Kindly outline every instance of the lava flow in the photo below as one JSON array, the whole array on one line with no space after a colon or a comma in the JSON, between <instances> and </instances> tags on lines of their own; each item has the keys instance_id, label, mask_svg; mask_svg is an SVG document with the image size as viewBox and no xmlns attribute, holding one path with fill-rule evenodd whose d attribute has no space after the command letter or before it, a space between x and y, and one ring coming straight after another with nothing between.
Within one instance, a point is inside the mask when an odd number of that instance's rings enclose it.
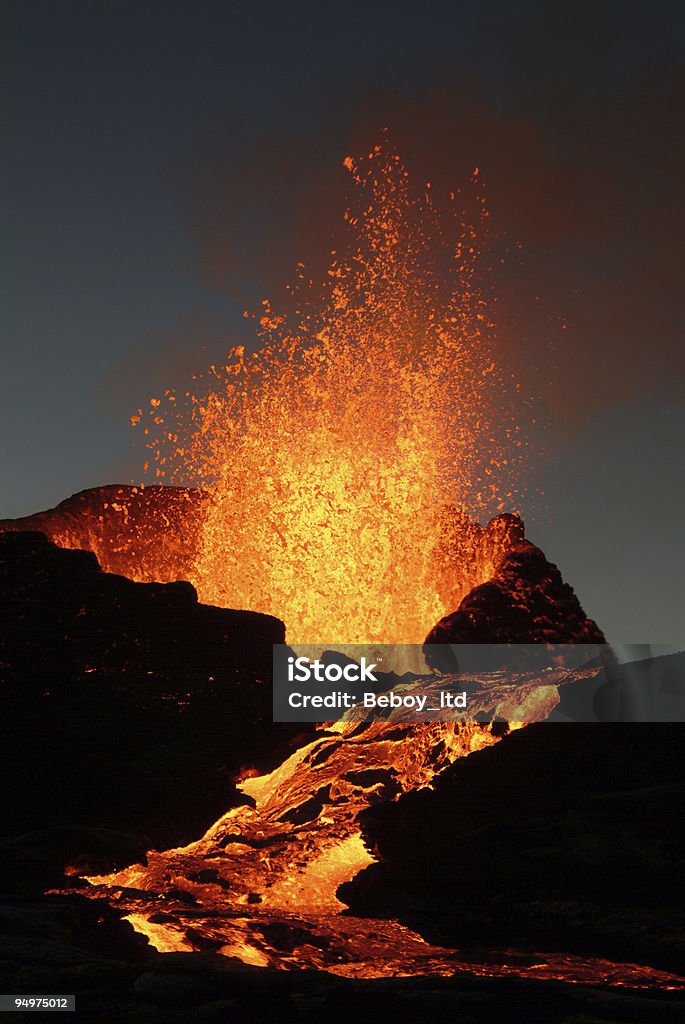
<instances>
[{"instance_id":1,"label":"lava flow","mask_svg":"<svg viewBox=\"0 0 685 1024\"><path fill-rule=\"evenodd\" d=\"M391 799L409 789L429 784L434 775L458 757L468 755L497 741L487 727L447 724L418 727L373 724L329 733L297 751L270 775L245 780L240 788L255 804L231 809L196 843L163 853L149 852L147 867L135 866L108 876L92 877L88 895L105 898L125 912L128 919L161 952L208 950L257 966L285 969L309 967L352 978L423 975L450 976L459 972L493 977L509 975L631 987L685 988L685 980L666 972L631 964L559 954L528 954L513 950L490 950L478 956L431 945L395 920L362 919L339 914L343 907L336 897L336 889L374 859L363 844L356 821L359 811L374 801Z\"/></svg>"},{"instance_id":2,"label":"lava flow","mask_svg":"<svg viewBox=\"0 0 685 1024\"><path fill-rule=\"evenodd\" d=\"M439 216L428 185L416 194L397 155L384 139L360 164L345 160L354 180L354 201L345 214L346 242L333 252L324 284L316 287L302 268L291 301L294 311L285 317L265 302L257 319L261 346L251 355L240 346L184 395L169 392L132 418L145 429L156 479L199 483L211 493L192 579L203 602L273 613L286 622L290 642L420 643L430 627L464 595L443 580L445 518L451 506L472 514L512 507L512 469L523 447L513 419L506 415L508 382L494 351L494 322L476 276L481 254L477 230L459 213L456 196ZM471 186L483 231L487 214L475 171ZM488 578L484 567L470 585Z\"/></svg>"},{"instance_id":3,"label":"lava flow","mask_svg":"<svg viewBox=\"0 0 685 1024\"><path fill-rule=\"evenodd\" d=\"M406 790L429 784L435 773L459 756L496 741L490 730L479 726L436 725L417 728L376 725L340 727L298 750L270 775L245 779L240 787L251 803L231 810L198 841L180 849L150 854L148 867L135 866L113 875L90 880L130 910L137 927L148 932L144 919L156 926L156 939L164 949L215 948L253 963L279 965L305 962L318 967L340 962L343 953L336 938L342 906L336 896L337 888L373 860L358 831L357 816L371 802L393 798ZM280 927L300 937L286 956L273 935ZM328 934L324 943L321 928Z\"/></svg>"}]
</instances>

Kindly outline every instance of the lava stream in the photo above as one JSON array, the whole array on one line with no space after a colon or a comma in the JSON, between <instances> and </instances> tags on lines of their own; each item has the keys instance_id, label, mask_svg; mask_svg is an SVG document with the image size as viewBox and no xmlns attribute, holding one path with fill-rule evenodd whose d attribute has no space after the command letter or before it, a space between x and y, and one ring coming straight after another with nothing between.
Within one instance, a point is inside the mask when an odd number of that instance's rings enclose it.
<instances>
[{"instance_id":1,"label":"lava stream","mask_svg":"<svg viewBox=\"0 0 685 1024\"><path fill-rule=\"evenodd\" d=\"M369 804L430 783L435 774L456 759L497 741L485 726L444 724L390 727L382 724L337 727L298 750L272 773L243 781L241 788L255 803L231 809L199 840L181 848L148 854L148 867L134 866L112 875L90 878L89 896L106 898L115 906L125 910L129 921L161 952L211 950L253 965L283 969L308 967L356 978L467 973L485 976L519 975L528 977L636 987L685 988L685 979L646 967L558 954L526 954L509 949L476 956L431 945L394 920L359 919L339 913L344 907L336 898L336 888L373 860L360 835L356 815Z\"/></svg>"}]
</instances>

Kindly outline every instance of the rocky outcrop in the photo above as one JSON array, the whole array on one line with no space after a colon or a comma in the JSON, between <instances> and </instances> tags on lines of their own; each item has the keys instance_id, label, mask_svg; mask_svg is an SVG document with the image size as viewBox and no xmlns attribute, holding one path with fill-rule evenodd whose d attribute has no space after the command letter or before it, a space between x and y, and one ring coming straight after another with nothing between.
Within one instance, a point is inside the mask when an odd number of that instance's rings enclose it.
<instances>
[{"instance_id":1,"label":"rocky outcrop","mask_svg":"<svg viewBox=\"0 0 685 1024\"><path fill-rule=\"evenodd\" d=\"M192 568L198 549L201 527L208 499L206 492L193 488L154 486L107 485L84 490L66 499L54 508L21 518L0 520L0 531L40 531L61 547L86 550L94 553L104 571L124 575L141 582L169 582L191 578Z\"/></svg>"},{"instance_id":2,"label":"rocky outcrop","mask_svg":"<svg viewBox=\"0 0 685 1024\"><path fill-rule=\"evenodd\" d=\"M444 657L438 645L461 644L603 644L605 639L597 624L586 616L571 586L564 581L558 568L548 561L541 550L526 540L514 538L514 543L504 551L487 580L474 588L464 597L456 611L442 618L430 632L425 641L424 653L430 666L447 671L452 667L451 662L443 664Z\"/></svg>"},{"instance_id":3,"label":"rocky outcrop","mask_svg":"<svg viewBox=\"0 0 685 1024\"><path fill-rule=\"evenodd\" d=\"M434 556L434 571L437 590L444 608L457 608L462 600L477 586L490 579L506 554L514 547L524 541L525 527L519 516L507 513L496 516L484 527L454 506L445 506L439 512L439 540Z\"/></svg>"},{"instance_id":4,"label":"rocky outcrop","mask_svg":"<svg viewBox=\"0 0 685 1024\"><path fill-rule=\"evenodd\" d=\"M685 973L685 915L678 897L682 879L685 824L679 810L685 796L685 732L680 724L540 724L511 733L497 744L456 762L436 777L432 786L368 808L360 816L365 841L380 859L337 891L355 915L396 918L419 931L429 942L462 949L485 943L544 951L555 950L644 964Z\"/></svg>"},{"instance_id":5,"label":"rocky outcrop","mask_svg":"<svg viewBox=\"0 0 685 1024\"><path fill-rule=\"evenodd\" d=\"M284 642L284 624L271 616L200 605L190 583L140 584L102 571L93 553L58 548L41 533L0 533L0 694L4 706L0 721L0 817L6 835L41 831L39 875L49 849L63 850L64 832L50 840L42 831L64 826L77 830L67 843L81 847L58 857L83 862L94 837L78 830L101 828L144 836L148 844L174 845L199 833L238 799L233 778L243 765L271 766L284 756L284 742L302 727L273 725L271 702L272 644ZM16 848L3 844L0 855L17 866Z\"/></svg>"}]
</instances>

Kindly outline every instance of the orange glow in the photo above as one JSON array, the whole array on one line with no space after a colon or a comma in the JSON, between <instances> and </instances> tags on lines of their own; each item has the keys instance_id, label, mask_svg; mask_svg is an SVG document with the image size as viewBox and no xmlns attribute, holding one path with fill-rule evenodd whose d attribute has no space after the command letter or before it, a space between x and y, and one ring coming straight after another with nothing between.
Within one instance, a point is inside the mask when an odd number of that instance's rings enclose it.
<instances>
[{"instance_id":1,"label":"orange glow","mask_svg":"<svg viewBox=\"0 0 685 1024\"><path fill-rule=\"evenodd\" d=\"M507 949L483 957L433 945L397 921L343 916L336 889L375 859L363 844L357 819L359 812L379 799L392 798L391 785L398 794L429 785L442 768L495 742L493 734L484 726L444 724L390 727L376 722L361 729L337 728L299 749L270 774L245 780L240 787L256 804L233 807L196 842L165 852L149 851L147 867L136 866L106 876L92 877L84 895L109 899L160 952L202 949L202 940L214 942L219 953L253 965L289 970L295 967L323 970L347 978L474 975L484 977L514 976L589 984L683 990L685 979L650 967L559 953L526 953Z\"/></svg>"},{"instance_id":2,"label":"orange glow","mask_svg":"<svg viewBox=\"0 0 685 1024\"><path fill-rule=\"evenodd\" d=\"M168 481L199 482L211 492L192 578L202 602L272 613L286 621L289 642L422 642L429 628L472 586L488 577L491 565L471 563L465 590L444 574L445 519L455 507L476 513L512 506L512 491L503 484L522 445L504 414L506 382L495 355L492 316L475 279L480 257L477 228L465 222L452 203L441 215L426 187L415 194L400 159L384 140L359 164L348 156L343 163L352 175L355 199L343 217L349 237L346 249L335 249L324 283L316 287L298 264L298 283L292 290L293 314L278 313L267 300L254 318L261 345L254 354L235 346L222 367L214 366L184 397L168 392L132 419L146 423L153 475Z\"/></svg>"},{"instance_id":3,"label":"orange glow","mask_svg":"<svg viewBox=\"0 0 685 1024\"><path fill-rule=\"evenodd\" d=\"M483 528L470 517L515 506L514 480L524 445L505 411L508 382L497 356L491 312L476 282L480 258L479 234L452 206L440 216L428 183L415 194L399 157L383 142L361 162L345 157L357 197L344 216L350 242L335 251L322 287L307 279L301 264L289 317L265 302L255 319L262 347L252 354L239 345L183 394L166 393L131 418L146 437L152 477L205 489L171 491L167 511L160 518L154 486L108 502L96 521L83 514L55 540L95 551L103 567L142 580L191 579L203 602L276 614L285 621L291 644L421 643L432 626L473 588L491 578L505 552L522 537L521 521L502 515ZM646 967L566 956L507 953L502 959L462 959L459 952L430 945L399 922L340 915L339 887L373 862L375 854L364 845L358 814L370 806L428 786L450 764L496 743L500 732L478 724L338 721L265 776L245 768L238 787L251 801L233 807L197 841L166 851L149 850L146 864L91 878L85 895L108 898L159 951L211 949L259 967L322 969L344 977L474 974L485 976L511 975L619 985L683 987L684 980ZM530 722L547 716L558 695L551 684L512 709ZM480 189L477 166L471 184Z\"/></svg>"}]
</instances>

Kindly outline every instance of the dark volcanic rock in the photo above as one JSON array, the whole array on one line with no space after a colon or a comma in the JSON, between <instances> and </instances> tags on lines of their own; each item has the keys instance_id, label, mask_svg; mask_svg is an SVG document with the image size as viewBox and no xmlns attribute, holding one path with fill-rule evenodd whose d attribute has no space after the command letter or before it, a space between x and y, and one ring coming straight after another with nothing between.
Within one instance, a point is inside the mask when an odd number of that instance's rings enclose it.
<instances>
[{"instance_id":1,"label":"dark volcanic rock","mask_svg":"<svg viewBox=\"0 0 685 1024\"><path fill-rule=\"evenodd\" d=\"M236 996L263 995L284 995L290 986L287 972L268 972L230 957L196 953L172 953L157 959L153 967L144 973L136 980L134 988L136 995L142 1000L169 1007L192 1006Z\"/></svg>"},{"instance_id":2,"label":"dark volcanic rock","mask_svg":"<svg viewBox=\"0 0 685 1024\"><path fill-rule=\"evenodd\" d=\"M198 834L238 799L232 775L244 764L274 765L284 753L278 746L299 727L273 725L271 702L271 644L284 642L284 624L271 616L200 605L190 583L142 584L102 572L93 553L58 548L40 533L0 533L0 694L4 705L0 723L0 819L6 836L59 826L112 829L144 836L153 844L174 845ZM59 838L40 844L38 874L52 848L56 864L67 858ZM73 852L75 862L87 861L88 839L82 835ZM4 844L0 854L16 862L12 847ZM121 840L112 840L112 855L121 858ZM102 850L95 850L94 863L107 859Z\"/></svg>"},{"instance_id":3,"label":"dark volcanic rock","mask_svg":"<svg viewBox=\"0 0 685 1024\"><path fill-rule=\"evenodd\" d=\"M464 949L483 944L575 953L646 964L685 974L685 910L680 896L685 859L685 821L680 811L685 799L685 731L680 724L537 724L515 732L496 745L458 761L435 778L434 788L411 792L393 803L382 803L365 810L360 817L365 838L381 859L337 892L356 915L398 918L421 932L431 942Z\"/></svg>"},{"instance_id":4,"label":"dark volcanic rock","mask_svg":"<svg viewBox=\"0 0 685 1024\"><path fill-rule=\"evenodd\" d=\"M461 602L457 610L441 619L426 637L424 650L427 661L433 667L449 671L452 664L442 664L440 652L430 650L435 645L460 644L562 644L569 643L604 644L604 636L594 621L587 618L573 590L563 579L557 567L549 562L541 550L526 540L518 540L501 558L491 578L473 589Z\"/></svg>"},{"instance_id":5,"label":"dark volcanic rock","mask_svg":"<svg viewBox=\"0 0 685 1024\"><path fill-rule=\"evenodd\" d=\"M48 895L41 898L0 897L0 961L6 969L14 960L18 967L25 967L30 964L36 968L70 964L77 965L88 959L101 958L138 963L147 959L149 948L147 940L132 928L130 923L123 921L121 912L113 909L105 901L88 899L80 895Z\"/></svg>"},{"instance_id":6,"label":"dark volcanic rock","mask_svg":"<svg viewBox=\"0 0 685 1024\"><path fill-rule=\"evenodd\" d=\"M40 891L65 884L63 875L66 869L71 873L107 873L134 863L146 864L146 845L139 837L109 829L62 826L56 826L0 840L0 875L2 890L7 892Z\"/></svg>"}]
</instances>

